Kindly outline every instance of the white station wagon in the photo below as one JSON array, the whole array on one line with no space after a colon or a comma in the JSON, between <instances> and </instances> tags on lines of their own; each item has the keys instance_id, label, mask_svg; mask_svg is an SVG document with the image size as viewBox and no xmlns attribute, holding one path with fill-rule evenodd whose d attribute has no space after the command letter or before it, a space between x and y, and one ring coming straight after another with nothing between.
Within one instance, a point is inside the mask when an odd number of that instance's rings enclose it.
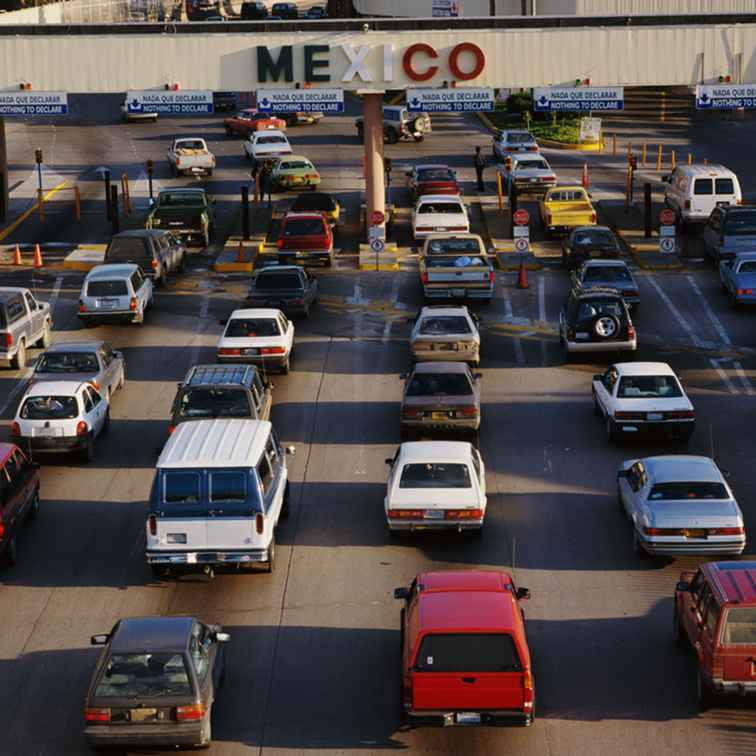
<instances>
[{"instance_id":1,"label":"white station wagon","mask_svg":"<svg viewBox=\"0 0 756 756\"><path fill-rule=\"evenodd\" d=\"M487 502L484 464L477 449L471 443L446 441L404 442L398 449L394 457L386 460L390 468L384 505L389 531L448 530L471 530L481 534L485 516Z\"/></svg>"},{"instance_id":2,"label":"white station wagon","mask_svg":"<svg viewBox=\"0 0 756 756\"><path fill-rule=\"evenodd\" d=\"M266 368L275 367L285 374L289 372L291 357L294 345L294 325L279 309L251 308L235 310L227 321L220 321L226 327L217 346L217 360L221 363L252 363Z\"/></svg>"},{"instance_id":3,"label":"white station wagon","mask_svg":"<svg viewBox=\"0 0 756 756\"><path fill-rule=\"evenodd\" d=\"M79 299L79 309L78 316L84 324L100 321L123 320L143 324L146 310L153 305L153 282L144 276L141 269L137 264L127 264L105 264L94 267L87 275L83 283Z\"/></svg>"},{"instance_id":4,"label":"white station wagon","mask_svg":"<svg viewBox=\"0 0 756 756\"><path fill-rule=\"evenodd\" d=\"M684 455L670 455L624 461L618 473L618 497L620 512L631 520L633 533L632 541L634 552L656 555L694 554L699 555L740 555L745 548L746 540L743 516L734 496L717 465L708 457Z\"/></svg>"},{"instance_id":5,"label":"white station wagon","mask_svg":"<svg viewBox=\"0 0 756 756\"><path fill-rule=\"evenodd\" d=\"M446 233L455 232L469 233L470 227L467 209L462 199L457 195L423 195L418 200L412 214L412 225L415 240L423 240L431 234L442 232Z\"/></svg>"}]
</instances>

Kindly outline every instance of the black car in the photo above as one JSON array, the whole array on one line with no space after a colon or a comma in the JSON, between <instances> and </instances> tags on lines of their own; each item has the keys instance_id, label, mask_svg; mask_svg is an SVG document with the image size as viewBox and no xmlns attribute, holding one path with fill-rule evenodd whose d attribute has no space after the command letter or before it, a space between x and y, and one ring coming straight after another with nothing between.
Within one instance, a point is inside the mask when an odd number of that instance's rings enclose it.
<instances>
[{"instance_id":1,"label":"black car","mask_svg":"<svg viewBox=\"0 0 756 756\"><path fill-rule=\"evenodd\" d=\"M112 237L105 251L104 263L108 264L121 263L130 263L138 265L145 276L153 280L157 286L165 285L174 255L174 250L170 232L161 230L141 229L123 231Z\"/></svg>"},{"instance_id":2,"label":"black car","mask_svg":"<svg viewBox=\"0 0 756 756\"><path fill-rule=\"evenodd\" d=\"M317 302L318 292L318 286L316 277L308 273L304 268L294 265L275 265L266 268L262 268L253 275L247 302L254 307L272 307L280 309L288 316L295 314L308 316L311 306Z\"/></svg>"},{"instance_id":3,"label":"black car","mask_svg":"<svg viewBox=\"0 0 756 756\"><path fill-rule=\"evenodd\" d=\"M337 225L340 213L340 204L330 194L323 192L306 192L298 195L292 204L290 210L292 212L320 212L325 214L332 228Z\"/></svg>"},{"instance_id":4,"label":"black car","mask_svg":"<svg viewBox=\"0 0 756 756\"><path fill-rule=\"evenodd\" d=\"M248 418L269 421L272 402L272 394L273 384L262 379L256 366L236 364L198 365L191 368L182 382L178 383L178 390L173 402L169 430L171 434L180 423L213 418Z\"/></svg>"},{"instance_id":5,"label":"black car","mask_svg":"<svg viewBox=\"0 0 756 756\"><path fill-rule=\"evenodd\" d=\"M328 17L327 10L325 6L312 6L306 11L305 16L306 19L311 20L324 19Z\"/></svg>"},{"instance_id":6,"label":"black car","mask_svg":"<svg viewBox=\"0 0 756 756\"><path fill-rule=\"evenodd\" d=\"M292 2L280 2L272 4L271 15L276 16L283 20L294 20L298 19L298 12L297 5Z\"/></svg>"},{"instance_id":7,"label":"black car","mask_svg":"<svg viewBox=\"0 0 756 756\"><path fill-rule=\"evenodd\" d=\"M220 92L213 92L213 107L216 112L223 111L235 111L238 106L238 99L235 92L229 92L224 91Z\"/></svg>"},{"instance_id":8,"label":"black car","mask_svg":"<svg viewBox=\"0 0 756 756\"><path fill-rule=\"evenodd\" d=\"M567 303L561 310L559 316L559 336L565 358L568 361L573 354L578 353L635 351L637 346L636 332L631 319L628 307L621 294L617 289L594 287L587 289L576 287L571 290Z\"/></svg>"},{"instance_id":9,"label":"black car","mask_svg":"<svg viewBox=\"0 0 756 756\"><path fill-rule=\"evenodd\" d=\"M104 646L90 683L84 703L85 736L91 748L122 747L192 746L207 747L211 741L211 715L217 692L223 683L224 659L222 644L231 639L219 626L207 625L192 617L157 616L119 620L109 634L91 636L91 645Z\"/></svg>"},{"instance_id":10,"label":"black car","mask_svg":"<svg viewBox=\"0 0 756 756\"><path fill-rule=\"evenodd\" d=\"M610 228L603 226L582 226L574 229L562 243L562 264L570 270L578 268L587 258L604 258L615 259L619 257L621 252L619 242Z\"/></svg>"},{"instance_id":11,"label":"black car","mask_svg":"<svg viewBox=\"0 0 756 756\"><path fill-rule=\"evenodd\" d=\"M268 10L264 3L258 0L251 2L243 2L241 8L241 20L262 20L268 17Z\"/></svg>"}]
</instances>

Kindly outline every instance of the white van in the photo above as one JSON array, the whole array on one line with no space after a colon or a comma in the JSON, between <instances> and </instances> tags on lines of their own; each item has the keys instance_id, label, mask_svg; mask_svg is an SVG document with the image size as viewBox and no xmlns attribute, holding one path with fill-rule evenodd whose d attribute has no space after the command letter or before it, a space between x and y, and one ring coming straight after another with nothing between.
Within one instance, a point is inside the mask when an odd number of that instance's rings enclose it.
<instances>
[{"instance_id":1,"label":"white van","mask_svg":"<svg viewBox=\"0 0 756 756\"><path fill-rule=\"evenodd\" d=\"M742 204L741 188L737 176L733 172L721 165L711 165L696 164L678 166L667 176L663 176L662 180L665 184L665 205L676 212L679 223L704 223L714 209L719 206Z\"/></svg>"},{"instance_id":2,"label":"white van","mask_svg":"<svg viewBox=\"0 0 756 756\"><path fill-rule=\"evenodd\" d=\"M213 419L180 424L167 442L157 463L146 527L146 559L154 573L160 577L173 570L211 572L213 567L223 565L242 567L264 563L267 572L273 572L275 556L275 533L280 517L288 515L289 491L286 454L294 454L293 446L284 450L280 445L270 422L250 419Z\"/></svg>"}]
</instances>

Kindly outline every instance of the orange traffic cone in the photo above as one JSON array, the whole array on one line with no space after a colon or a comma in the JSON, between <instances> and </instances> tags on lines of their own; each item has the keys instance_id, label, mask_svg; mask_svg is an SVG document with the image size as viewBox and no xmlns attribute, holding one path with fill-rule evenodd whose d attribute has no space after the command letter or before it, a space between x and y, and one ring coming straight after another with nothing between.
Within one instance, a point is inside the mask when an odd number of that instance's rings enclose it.
<instances>
[{"instance_id":1,"label":"orange traffic cone","mask_svg":"<svg viewBox=\"0 0 756 756\"><path fill-rule=\"evenodd\" d=\"M33 263L33 267L36 269L42 268L44 264L41 252L40 246L38 243L35 245L35 249Z\"/></svg>"},{"instance_id":2,"label":"orange traffic cone","mask_svg":"<svg viewBox=\"0 0 756 756\"><path fill-rule=\"evenodd\" d=\"M13 265L19 266L23 264L19 244L15 244L15 250L13 260Z\"/></svg>"},{"instance_id":3,"label":"orange traffic cone","mask_svg":"<svg viewBox=\"0 0 756 756\"><path fill-rule=\"evenodd\" d=\"M587 163L584 163L582 174L582 180L581 182L583 187L587 190L590 185L589 179L588 168Z\"/></svg>"},{"instance_id":4,"label":"orange traffic cone","mask_svg":"<svg viewBox=\"0 0 756 756\"><path fill-rule=\"evenodd\" d=\"M527 275L527 271L524 258L521 258L520 263L518 279L517 288L522 289L528 289L529 285Z\"/></svg>"},{"instance_id":5,"label":"orange traffic cone","mask_svg":"<svg viewBox=\"0 0 756 756\"><path fill-rule=\"evenodd\" d=\"M242 241L240 241L237 252L237 262L241 263L246 262L246 258L244 246Z\"/></svg>"}]
</instances>

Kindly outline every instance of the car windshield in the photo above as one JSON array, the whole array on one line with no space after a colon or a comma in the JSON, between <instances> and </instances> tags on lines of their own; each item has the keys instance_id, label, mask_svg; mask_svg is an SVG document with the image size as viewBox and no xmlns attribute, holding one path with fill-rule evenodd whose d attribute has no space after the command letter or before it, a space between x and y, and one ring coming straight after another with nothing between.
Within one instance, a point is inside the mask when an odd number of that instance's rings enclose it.
<instances>
[{"instance_id":1,"label":"car windshield","mask_svg":"<svg viewBox=\"0 0 756 756\"><path fill-rule=\"evenodd\" d=\"M533 143L535 140L531 134L527 132L517 132L511 131L507 133L507 142L511 144L526 144Z\"/></svg>"},{"instance_id":2,"label":"car windshield","mask_svg":"<svg viewBox=\"0 0 756 756\"><path fill-rule=\"evenodd\" d=\"M642 376L623 376L620 381L617 394L618 398L673 398L682 396L682 391L675 376L665 375L656 376L644 375Z\"/></svg>"},{"instance_id":3,"label":"car windshield","mask_svg":"<svg viewBox=\"0 0 756 756\"><path fill-rule=\"evenodd\" d=\"M120 238L116 237L111 240L106 252L106 259L108 262L117 261L122 261L127 262L136 259L149 257L149 252L146 246L146 240L139 237L126 237Z\"/></svg>"},{"instance_id":4,"label":"car windshield","mask_svg":"<svg viewBox=\"0 0 756 756\"><path fill-rule=\"evenodd\" d=\"M454 253L463 253L482 254L483 252L479 240L475 238L446 238L442 239L433 239L428 242L426 249L427 253L432 255Z\"/></svg>"},{"instance_id":5,"label":"car windshield","mask_svg":"<svg viewBox=\"0 0 756 756\"><path fill-rule=\"evenodd\" d=\"M722 634L722 643L729 645L756 645L756 608L752 607L732 607L728 609Z\"/></svg>"},{"instance_id":6,"label":"car windshield","mask_svg":"<svg viewBox=\"0 0 756 756\"><path fill-rule=\"evenodd\" d=\"M79 414L76 396L61 396L51 395L49 396L37 396L26 398L19 415L23 419L34 420L56 420L76 418Z\"/></svg>"},{"instance_id":7,"label":"car windshield","mask_svg":"<svg viewBox=\"0 0 756 756\"><path fill-rule=\"evenodd\" d=\"M471 480L467 465L462 463L412 463L404 465L401 475L399 487L407 489L420 488L424 489L443 488L471 488Z\"/></svg>"},{"instance_id":8,"label":"car windshield","mask_svg":"<svg viewBox=\"0 0 756 756\"><path fill-rule=\"evenodd\" d=\"M651 500L674 501L693 500L723 500L729 498L724 485L719 482L707 481L699 482L670 482L654 484L647 499Z\"/></svg>"},{"instance_id":9,"label":"car windshield","mask_svg":"<svg viewBox=\"0 0 756 756\"><path fill-rule=\"evenodd\" d=\"M440 396L450 395L454 396L471 395L473 391L468 376L464 373L415 373L412 378L407 388L407 397Z\"/></svg>"},{"instance_id":10,"label":"car windshield","mask_svg":"<svg viewBox=\"0 0 756 756\"><path fill-rule=\"evenodd\" d=\"M194 419L224 417L243 418L253 417L249 400L245 391L239 389L218 387L214 388L201 388L184 389L178 405L178 418L183 419Z\"/></svg>"},{"instance_id":11,"label":"car windshield","mask_svg":"<svg viewBox=\"0 0 756 756\"><path fill-rule=\"evenodd\" d=\"M244 337L249 338L278 336L280 333L279 321L275 318L236 318L229 321L224 335L227 337Z\"/></svg>"},{"instance_id":12,"label":"car windshield","mask_svg":"<svg viewBox=\"0 0 756 756\"><path fill-rule=\"evenodd\" d=\"M547 170L550 168L543 159L530 159L528 160L518 160L515 165L515 170L521 169L532 170Z\"/></svg>"},{"instance_id":13,"label":"car windshield","mask_svg":"<svg viewBox=\"0 0 756 756\"><path fill-rule=\"evenodd\" d=\"M447 168L426 168L424 169L419 169L417 173L417 180L420 182L455 182L456 178L453 172Z\"/></svg>"},{"instance_id":14,"label":"car windshield","mask_svg":"<svg viewBox=\"0 0 756 756\"><path fill-rule=\"evenodd\" d=\"M203 196L195 192L161 192L158 197L158 207L173 207L177 206L186 207L204 207L205 204Z\"/></svg>"},{"instance_id":15,"label":"car windshield","mask_svg":"<svg viewBox=\"0 0 756 756\"><path fill-rule=\"evenodd\" d=\"M295 200L292 206L292 210L299 211L314 210L332 212L335 208L335 202L331 196L323 193L318 193L309 195L300 194Z\"/></svg>"},{"instance_id":16,"label":"car windshield","mask_svg":"<svg viewBox=\"0 0 756 756\"><path fill-rule=\"evenodd\" d=\"M426 317L421 320L418 332L423 335L471 334L472 330L466 317L462 316L434 316L432 317Z\"/></svg>"},{"instance_id":17,"label":"car windshield","mask_svg":"<svg viewBox=\"0 0 756 756\"><path fill-rule=\"evenodd\" d=\"M429 258L426 264L428 268L433 268L454 267L459 268L487 266L487 262L485 258L479 255L468 256L468 255L450 256L441 256Z\"/></svg>"},{"instance_id":18,"label":"car windshield","mask_svg":"<svg viewBox=\"0 0 756 756\"><path fill-rule=\"evenodd\" d=\"M262 290L297 289L302 289L302 284L300 277L295 273L277 273L258 276L255 280L255 288Z\"/></svg>"},{"instance_id":19,"label":"car windshield","mask_svg":"<svg viewBox=\"0 0 756 756\"><path fill-rule=\"evenodd\" d=\"M610 315L621 319L623 316L623 309L620 301L612 299L610 300L599 300L581 301L577 320L581 321L588 320L603 315Z\"/></svg>"},{"instance_id":20,"label":"car windshield","mask_svg":"<svg viewBox=\"0 0 756 756\"><path fill-rule=\"evenodd\" d=\"M756 210L739 210L734 212L729 212L726 214L723 226L723 233L727 236L752 235L756 235Z\"/></svg>"},{"instance_id":21,"label":"car windshield","mask_svg":"<svg viewBox=\"0 0 756 756\"><path fill-rule=\"evenodd\" d=\"M423 638L415 660L414 670L424 672L455 673L483 673L520 672L522 668L516 647L511 636L505 633L487 634L444 634L428 635Z\"/></svg>"},{"instance_id":22,"label":"car windshield","mask_svg":"<svg viewBox=\"0 0 756 756\"><path fill-rule=\"evenodd\" d=\"M93 297L115 297L128 295L128 288L125 280L116 279L114 280L92 280L87 283L87 295Z\"/></svg>"},{"instance_id":23,"label":"car windshield","mask_svg":"<svg viewBox=\"0 0 756 756\"><path fill-rule=\"evenodd\" d=\"M94 691L94 698L147 698L161 696L191 696L191 686L182 653L133 653L112 655L103 669Z\"/></svg>"},{"instance_id":24,"label":"car windshield","mask_svg":"<svg viewBox=\"0 0 756 756\"><path fill-rule=\"evenodd\" d=\"M597 229L596 230L576 231L573 237L573 243L577 245L591 245L614 246L614 237L610 231Z\"/></svg>"},{"instance_id":25,"label":"car windshield","mask_svg":"<svg viewBox=\"0 0 756 756\"><path fill-rule=\"evenodd\" d=\"M586 267L582 278L583 282L594 282L599 281L603 282L624 283L632 283L632 278L628 270L623 266L591 266Z\"/></svg>"},{"instance_id":26,"label":"car windshield","mask_svg":"<svg viewBox=\"0 0 756 756\"><path fill-rule=\"evenodd\" d=\"M281 136L268 135L266 136L259 136L256 140L258 144L286 144L287 142L286 138Z\"/></svg>"},{"instance_id":27,"label":"car windshield","mask_svg":"<svg viewBox=\"0 0 756 756\"><path fill-rule=\"evenodd\" d=\"M99 369L97 358L94 353L78 352L48 352L41 356L35 368L35 374L52 373L96 373Z\"/></svg>"},{"instance_id":28,"label":"car windshield","mask_svg":"<svg viewBox=\"0 0 756 756\"><path fill-rule=\"evenodd\" d=\"M289 220L284 220L283 233L284 237L305 236L321 235L325 234L325 220L320 216L319 218L312 218Z\"/></svg>"},{"instance_id":29,"label":"car windshield","mask_svg":"<svg viewBox=\"0 0 756 756\"><path fill-rule=\"evenodd\" d=\"M421 204L418 210L418 214L444 213L447 214L464 214L464 209L461 204L454 202L431 202L427 203Z\"/></svg>"}]
</instances>

